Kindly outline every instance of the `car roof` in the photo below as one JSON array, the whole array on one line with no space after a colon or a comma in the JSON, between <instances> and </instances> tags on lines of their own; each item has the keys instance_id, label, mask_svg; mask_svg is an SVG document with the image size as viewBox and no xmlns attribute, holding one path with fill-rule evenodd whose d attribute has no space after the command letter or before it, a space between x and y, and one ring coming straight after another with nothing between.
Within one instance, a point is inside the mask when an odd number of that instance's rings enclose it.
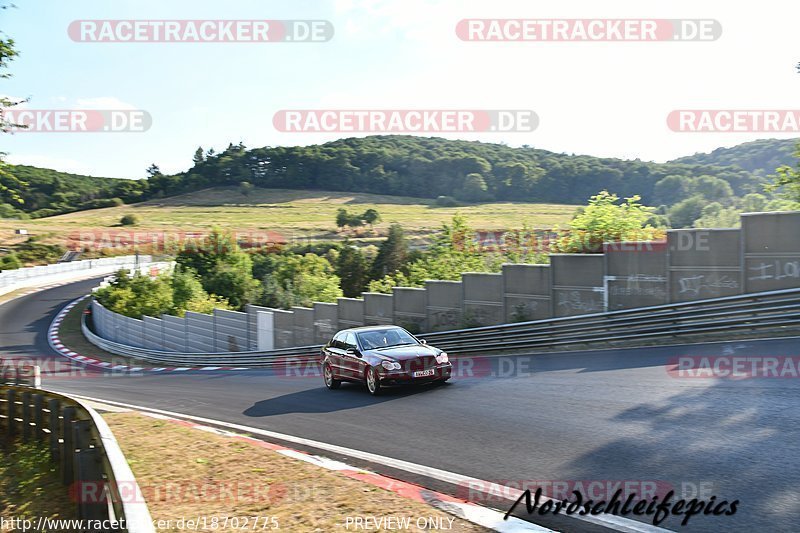
<instances>
[{"instance_id":1,"label":"car roof","mask_svg":"<svg viewBox=\"0 0 800 533\"><path fill-rule=\"evenodd\" d=\"M398 329L402 329L400 326L389 324L385 325L380 325L362 326L353 328L349 328L341 331L363 332L367 331L388 329L393 328Z\"/></svg>"}]
</instances>

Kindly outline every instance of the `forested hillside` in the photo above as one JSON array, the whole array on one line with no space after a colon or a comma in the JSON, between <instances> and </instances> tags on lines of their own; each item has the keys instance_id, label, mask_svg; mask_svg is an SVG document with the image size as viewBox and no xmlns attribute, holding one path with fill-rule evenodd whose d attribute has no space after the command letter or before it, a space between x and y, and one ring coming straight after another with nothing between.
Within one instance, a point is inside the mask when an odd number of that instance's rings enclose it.
<instances>
[{"instance_id":1,"label":"forested hillside","mask_svg":"<svg viewBox=\"0 0 800 533\"><path fill-rule=\"evenodd\" d=\"M773 173L777 167L784 165L792 165L793 159L793 154L800 139L763 139L745 143L729 148L718 148L709 153L701 153L676 159L671 163L728 166L737 166L754 173L761 175L768 175Z\"/></svg>"},{"instance_id":2,"label":"forested hillside","mask_svg":"<svg viewBox=\"0 0 800 533\"><path fill-rule=\"evenodd\" d=\"M139 198L138 193L131 196L130 192L140 189L140 185L130 180L97 177L73 174L24 165L3 165L0 169L0 217L10 218L24 216L40 217L68 212L116 205Z\"/></svg>"},{"instance_id":3,"label":"forested hillside","mask_svg":"<svg viewBox=\"0 0 800 533\"><path fill-rule=\"evenodd\" d=\"M373 136L343 139L321 145L247 149L241 145L231 145L221 153L204 153L200 148L195 155L195 164L185 175L171 176L154 175L150 180L150 194L168 195L221 184L231 185L246 181L256 186L364 192L424 197L451 196L464 201L511 200L537 202L584 203L588 197L605 188L625 197L639 193L648 204L659 202L653 196L657 182L667 176L694 177L708 175L727 180L736 195L761 191L761 181L743 168L696 164L658 163L555 153L530 147L512 148L505 145L409 136Z\"/></svg>"},{"instance_id":4,"label":"forested hillside","mask_svg":"<svg viewBox=\"0 0 800 533\"><path fill-rule=\"evenodd\" d=\"M121 180L76 175L28 166L5 165L0 170L0 217L27 215L36 217L171 196L217 186L245 184L249 187L359 192L427 198L448 197L464 202L513 201L582 204L598 191L608 190L622 197L641 195L644 204L669 206L707 189L724 190L722 195L706 198L725 202L728 197L742 197L750 193L762 193L766 178L777 166L792 162L793 140L762 140L662 163L557 153L526 146L513 148L506 145L422 137L393 135L342 139L320 145L247 149L243 144L231 145L221 152L197 148L189 171L175 175L163 175L155 164L149 168L147 180ZM676 183L685 190L672 189Z\"/></svg>"}]
</instances>

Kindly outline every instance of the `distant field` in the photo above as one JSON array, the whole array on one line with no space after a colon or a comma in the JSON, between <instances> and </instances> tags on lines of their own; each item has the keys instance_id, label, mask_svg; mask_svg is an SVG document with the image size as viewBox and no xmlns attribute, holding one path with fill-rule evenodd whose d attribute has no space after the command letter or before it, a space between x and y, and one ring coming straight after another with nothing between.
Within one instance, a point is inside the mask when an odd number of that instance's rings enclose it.
<instances>
[{"instance_id":1,"label":"distant field","mask_svg":"<svg viewBox=\"0 0 800 533\"><path fill-rule=\"evenodd\" d=\"M534 228L550 228L568 221L576 209L575 205L518 203L485 203L453 208L436 207L432 200L426 199L354 193L273 189L255 189L247 198L238 191L238 187L209 189L161 200L153 200L139 204L71 213L42 219L21 221L0 220L0 243L9 244L20 239L13 234L15 228L25 228L53 243L68 234L83 231L133 230L146 232L189 231L207 231L215 226L234 231L274 231L288 238L332 239L344 237L337 230L334 220L337 209L341 207L359 213L369 208L377 209L383 218L373 232L362 228L359 238L374 238L383 234L390 223L399 221L413 237L423 238L449 220L457 212L464 213L472 227L479 229L503 229L520 227L525 223ZM119 227L119 219L126 214L135 214L140 221L136 227Z\"/></svg>"}]
</instances>

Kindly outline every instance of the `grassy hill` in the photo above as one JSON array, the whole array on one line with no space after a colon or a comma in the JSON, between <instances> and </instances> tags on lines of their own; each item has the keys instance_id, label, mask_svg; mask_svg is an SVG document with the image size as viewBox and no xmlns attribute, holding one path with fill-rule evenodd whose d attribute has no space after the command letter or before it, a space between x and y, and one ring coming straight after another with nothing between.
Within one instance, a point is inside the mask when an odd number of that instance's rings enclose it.
<instances>
[{"instance_id":1,"label":"grassy hill","mask_svg":"<svg viewBox=\"0 0 800 533\"><path fill-rule=\"evenodd\" d=\"M413 238L421 239L450 220L456 211L463 213L475 229L500 229L521 227L524 222L533 227L549 229L558 224L564 225L576 210L575 205L498 202L466 205L461 207L438 207L433 200L416 198L357 193L276 189L255 189L246 198L235 186L209 189L169 198L116 207L77 212L33 220L16 221L0 220L0 245L8 245L22 240L13 234L15 228L24 227L45 242L60 243L66 235L82 232L136 231L141 232L204 232L216 226L233 231L272 231L284 235L287 239L298 238L322 239L342 238L346 235L375 239L393 222L400 222ZM338 232L335 223L336 210L341 207L357 214L374 207L381 215L382 221L375 226L375 233L364 227L357 236L351 232ZM118 222L125 214L133 214L141 221L135 226L121 227Z\"/></svg>"}]
</instances>

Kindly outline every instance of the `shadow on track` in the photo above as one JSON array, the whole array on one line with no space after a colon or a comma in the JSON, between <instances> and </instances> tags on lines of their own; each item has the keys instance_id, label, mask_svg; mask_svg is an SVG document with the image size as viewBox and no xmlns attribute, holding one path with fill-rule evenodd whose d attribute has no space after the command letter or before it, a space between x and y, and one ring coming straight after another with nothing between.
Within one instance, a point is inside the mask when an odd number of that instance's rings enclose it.
<instances>
[{"instance_id":1,"label":"shadow on track","mask_svg":"<svg viewBox=\"0 0 800 533\"><path fill-rule=\"evenodd\" d=\"M362 385L353 383L343 383L339 390L331 391L323 387L295 392L266 400L259 401L242 413L247 417L264 417L296 413L329 413L380 404L419 394L435 394L451 385L445 384L438 384L391 388L384 389L378 397L370 395Z\"/></svg>"}]
</instances>

